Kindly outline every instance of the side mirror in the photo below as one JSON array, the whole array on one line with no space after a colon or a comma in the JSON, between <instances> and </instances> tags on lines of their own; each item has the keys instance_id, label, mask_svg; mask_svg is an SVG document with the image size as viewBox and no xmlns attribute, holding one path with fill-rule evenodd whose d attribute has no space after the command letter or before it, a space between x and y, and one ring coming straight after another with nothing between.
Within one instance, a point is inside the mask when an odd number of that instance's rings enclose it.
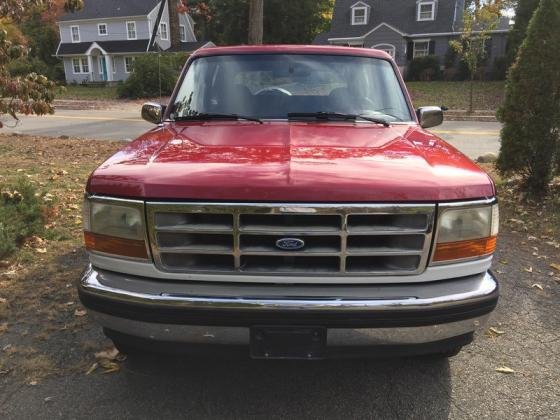
<instances>
[{"instance_id":1,"label":"side mirror","mask_svg":"<svg viewBox=\"0 0 560 420\"><path fill-rule=\"evenodd\" d=\"M165 111L165 107L159 104L153 103L145 103L142 107L141 115L143 119L151 123L156 124L160 124L163 119L163 115Z\"/></svg>"},{"instance_id":2,"label":"side mirror","mask_svg":"<svg viewBox=\"0 0 560 420\"><path fill-rule=\"evenodd\" d=\"M417 110L417 114L420 125L423 128L429 128L437 126L443 124L443 112L442 108L434 106L429 106L425 107L422 107Z\"/></svg>"}]
</instances>

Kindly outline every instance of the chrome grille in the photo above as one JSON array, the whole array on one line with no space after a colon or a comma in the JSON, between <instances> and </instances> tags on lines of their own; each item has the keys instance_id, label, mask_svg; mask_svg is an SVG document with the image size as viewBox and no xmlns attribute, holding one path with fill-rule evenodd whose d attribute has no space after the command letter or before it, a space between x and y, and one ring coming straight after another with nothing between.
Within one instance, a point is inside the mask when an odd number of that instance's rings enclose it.
<instances>
[{"instance_id":1,"label":"chrome grille","mask_svg":"<svg viewBox=\"0 0 560 420\"><path fill-rule=\"evenodd\" d=\"M425 270L431 242L435 205L396 205L264 204L175 203L146 203L150 241L155 262L159 269L169 272L272 274L347 275L404 275L417 274ZM279 239L295 238L305 241L305 246L298 250L283 250L276 247Z\"/></svg>"}]
</instances>

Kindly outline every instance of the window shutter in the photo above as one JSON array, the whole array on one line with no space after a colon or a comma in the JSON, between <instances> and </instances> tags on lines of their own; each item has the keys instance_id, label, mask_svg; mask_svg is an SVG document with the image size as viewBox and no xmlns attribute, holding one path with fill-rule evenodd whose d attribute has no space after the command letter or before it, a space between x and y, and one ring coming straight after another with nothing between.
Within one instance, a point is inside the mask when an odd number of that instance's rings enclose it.
<instances>
[{"instance_id":1,"label":"window shutter","mask_svg":"<svg viewBox=\"0 0 560 420\"><path fill-rule=\"evenodd\" d=\"M407 43L407 53L406 51L407 60L409 60L409 61L413 59L413 51L414 45L412 41L411 41Z\"/></svg>"},{"instance_id":2,"label":"window shutter","mask_svg":"<svg viewBox=\"0 0 560 420\"><path fill-rule=\"evenodd\" d=\"M429 55L434 55L435 53L435 41L433 40L429 42Z\"/></svg>"}]
</instances>

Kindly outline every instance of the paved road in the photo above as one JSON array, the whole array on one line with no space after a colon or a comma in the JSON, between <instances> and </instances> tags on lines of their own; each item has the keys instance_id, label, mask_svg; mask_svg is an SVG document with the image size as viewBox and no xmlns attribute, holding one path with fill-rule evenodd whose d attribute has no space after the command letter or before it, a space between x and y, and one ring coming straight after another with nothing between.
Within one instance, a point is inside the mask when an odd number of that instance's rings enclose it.
<instances>
[{"instance_id":1,"label":"paved road","mask_svg":"<svg viewBox=\"0 0 560 420\"><path fill-rule=\"evenodd\" d=\"M73 373L63 372L35 386L20 383L0 374L0 418L7 419L167 419L260 418L269 420L283 418L338 419L369 418L392 419L491 419L560 418L560 335L560 288L547 274L549 262L558 260L558 251L539 243L539 255L546 255L547 259L534 256L533 242L527 240L527 234L504 230L500 239L494 268L501 284L501 298L497 309L492 315L489 324L503 331L504 335L498 337L480 336L456 357L449 360L418 358L379 360L342 360L315 362L229 360L222 358L201 358L158 356L141 359L128 358L120 373L105 375L97 373L87 376L79 369ZM96 350L105 342L98 327L89 323L83 331L72 332L57 329L42 345L59 366L70 369L83 352L80 343L91 342ZM23 340L15 331L0 337L0 346ZM503 365L514 369L515 374L505 375L494 371ZM535 289L532 284L541 284L544 290ZM531 273L523 269L532 266Z\"/></svg>"},{"instance_id":2,"label":"paved road","mask_svg":"<svg viewBox=\"0 0 560 420\"><path fill-rule=\"evenodd\" d=\"M138 108L128 106L124 109L98 110L61 110L52 116L38 117L23 117L19 125L14 128L6 128L10 132L20 132L24 134L54 136L66 135L72 137L79 137L106 140L128 140L133 139L149 129L152 125L140 119ZM475 158L488 152L497 153L499 149L499 132L501 125L496 122L467 122L449 121L432 130L471 158Z\"/></svg>"}]
</instances>

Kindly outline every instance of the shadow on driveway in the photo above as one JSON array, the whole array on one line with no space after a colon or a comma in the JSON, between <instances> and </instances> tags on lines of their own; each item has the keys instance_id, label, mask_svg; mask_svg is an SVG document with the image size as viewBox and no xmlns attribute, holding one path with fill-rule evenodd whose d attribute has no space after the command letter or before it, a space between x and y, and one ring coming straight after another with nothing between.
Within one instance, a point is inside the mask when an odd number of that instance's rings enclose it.
<instances>
[{"instance_id":1,"label":"shadow on driveway","mask_svg":"<svg viewBox=\"0 0 560 420\"><path fill-rule=\"evenodd\" d=\"M118 408L124 414L136 417L174 417L182 415L196 417L239 417L329 418L400 417L449 418L450 374L447 359L415 358L395 360L362 360L307 362L198 359L186 359L164 356L145 356L131 359L124 364L122 372L111 381L111 389L103 388L104 399L111 395L119 398ZM113 414L115 407L103 414L99 409L100 404L91 399L89 409L80 412L94 412L101 416Z\"/></svg>"}]
</instances>

